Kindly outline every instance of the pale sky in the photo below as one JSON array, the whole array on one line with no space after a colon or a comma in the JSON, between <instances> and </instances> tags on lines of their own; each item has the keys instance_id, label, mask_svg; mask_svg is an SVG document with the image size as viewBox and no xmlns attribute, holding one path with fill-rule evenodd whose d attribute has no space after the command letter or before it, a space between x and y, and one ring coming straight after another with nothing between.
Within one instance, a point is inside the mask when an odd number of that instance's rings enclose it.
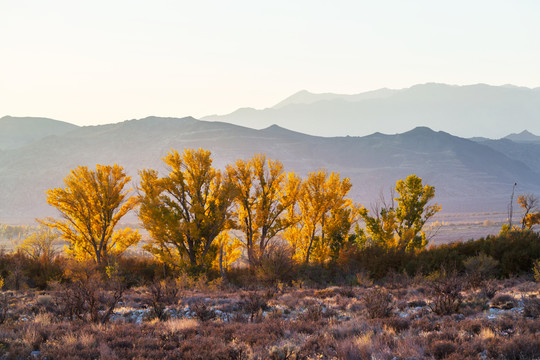
<instances>
[{"instance_id":1,"label":"pale sky","mask_svg":"<svg viewBox=\"0 0 540 360\"><path fill-rule=\"evenodd\" d=\"M46 0L0 0L0 115L48 117L81 125L103 124L154 115L179 117L229 113L241 107L265 108L302 89L316 92L356 93L381 88L404 88L418 83L435 82L463 85L482 83L494 85L511 84L529 87L540 87L540 0L459 0L285 1L226 1Z\"/></svg>"}]
</instances>

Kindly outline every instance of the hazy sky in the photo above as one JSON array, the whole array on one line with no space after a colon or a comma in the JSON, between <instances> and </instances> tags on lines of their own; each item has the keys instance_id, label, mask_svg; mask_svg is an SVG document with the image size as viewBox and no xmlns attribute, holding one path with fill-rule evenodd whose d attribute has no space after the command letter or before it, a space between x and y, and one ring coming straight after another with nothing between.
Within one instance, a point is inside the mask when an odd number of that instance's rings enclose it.
<instances>
[{"instance_id":1,"label":"hazy sky","mask_svg":"<svg viewBox=\"0 0 540 360\"><path fill-rule=\"evenodd\" d=\"M439 1L435 0L309 1L178 1L94 0L90 1L58 0L0 0L0 116L42 116L84 125L115 122L152 115L181 117L228 113L240 107L267 108L302 88L315 92L356 93L383 87L400 88L427 82L458 84L488 83L493 85L512 84L530 87L540 87L540 0L495 0Z\"/></svg>"}]
</instances>

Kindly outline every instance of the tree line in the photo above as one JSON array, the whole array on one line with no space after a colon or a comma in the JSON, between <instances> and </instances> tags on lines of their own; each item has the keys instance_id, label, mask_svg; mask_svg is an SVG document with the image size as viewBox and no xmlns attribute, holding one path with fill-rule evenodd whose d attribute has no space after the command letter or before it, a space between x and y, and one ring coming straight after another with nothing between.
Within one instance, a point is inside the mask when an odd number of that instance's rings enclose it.
<instances>
[{"instance_id":1,"label":"tree line","mask_svg":"<svg viewBox=\"0 0 540 360\"><path fill-rule=\"evenodd\" d=\"M121 217L138 208L138 215L143 227L150 235L150 240L142 247L166 265L199 274L212 268L218 268L222 274L244 254L249 267L254 270L277 248L287 251L295 262L306 264L315 263L324 264L336 259L340 252L347 247L383 246L405 253L423 250L427 243L426 235L422 230L426 222L441 209L438 204L429 204L435 195L435 187L424 185L420 177L413 175L397 182L391 203L370 211L365 207L352 201L348 196L352 186L349 178L341 178L339 173L329 172L324 169L312 172L303 178L292 172L285 172L282 162L268 158L262 153L247 159L240 159L221 170L213 168L210 150L185 149L182 154L173 149L163 159L169 174L162 176L154 169L145 169L139 172L141 180L136 189L131 189L126 185L132 180L119 165L97 165L95 170L82 166L77 167L64 179L65 187L47 190L47 202L59 211L61 219L48 218L37 221L59 232L67 244L67 253L79 260L91 260L99 265L106 265L142 240L139 232L128 228L116 229ZM360 229L359 220L363 220L364 227Z\"/></svg>"}]
</instances>

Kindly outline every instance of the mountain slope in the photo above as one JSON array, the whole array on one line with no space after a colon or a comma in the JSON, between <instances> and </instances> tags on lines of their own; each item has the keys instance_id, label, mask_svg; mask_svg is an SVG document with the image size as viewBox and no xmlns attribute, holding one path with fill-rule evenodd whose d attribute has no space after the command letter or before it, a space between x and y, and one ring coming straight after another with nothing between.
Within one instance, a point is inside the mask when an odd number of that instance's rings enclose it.
<instances>
[{"instance_id":1,"label":"mountain slope","mask_svg":"<svg viewBox=\"0 0 540 360\"><path fill-rule=\"evenodd\" d=\"M118 163L126 168L128 175L133 176L133 187L137 182L137 171L149 167L162 172L167 171L160 159L172 148L181 150L185 147L206 148L212 151L215 167L222 168L240 158L246 158L262 152L283 162L287 170L294 170L302 176L323 167L350 177L353 184L352 197L366 205L377 200L379 192L391 188L397 180L414 172L437 189L437 199L445 211L457 211L504 210L511 185L517 180L523 190L538 191L538 174L521 162L511 159L488 146L423 127L397 135L385 135L378 133L363 137L317 137L287 130L278 126L271 126L260 131L225 123L201 121L191 118L150 118L127 121L115 124L77 128L68 133L43 138L23 147L0 152L0 222L12 219L21 221L56 214L46 203L44 190L62 185L62 180L75 166Z\"/></svg>"},{"instance_id":2,"label":"mountain slope","mask_svg":"<svg viewBox=\"0 0 540 360\"><path fill-rule=\"evenodd\" d=\"M505 139L511 140L515 142L536 142L540 143L540 136L535 135L530 132L526 130L525 130L518 134L514 133L509 135L504 138Z\"/></svg>"},{"instance_id":3,"label":"mountain slope","mask_svg":"<svg viewBox=\"0 0 540 360\"><path fill-rule=\"evenodd\" d=\"M0 150L5 149L11 149L23 146L45 137L53 135L62 135L78 127L72 124L47 118L25 117L17 117L5 116L0 119Z\"/></svg>"},{"instance_id":4,"label":"mountain slope","mask_svg":"<svg viewBox=\"0 0 540 360\"><path fill-rule=\"evenodd\" d=\"M206 117L202 120L221 121L257 128L262 128L275 124L294 130L322 136L365 135L378 131L385 133L400 133L418 126L425 126L465 137L482 136L490 138L499 138L509 133L526 128L534 132L540 132L540 89L503 86L492 86L481 84L465 86L456 86L430 83L396 91L382 89L380 93L374 92L348 96L332 94L311 94L305 91L296 94L273 107L262 110L240 109L228 115Z\"/></svg>"}]
</instances>

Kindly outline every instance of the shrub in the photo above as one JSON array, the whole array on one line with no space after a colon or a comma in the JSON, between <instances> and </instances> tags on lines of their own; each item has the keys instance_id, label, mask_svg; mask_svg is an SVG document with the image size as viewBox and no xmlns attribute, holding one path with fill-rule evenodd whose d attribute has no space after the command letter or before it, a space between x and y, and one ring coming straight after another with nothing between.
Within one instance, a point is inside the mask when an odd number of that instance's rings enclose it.
<instances>
[{"instance_id":1,"label":"shrub","mask_svg":"<svg viewBox=\"0 0 540 360\"><path fill-rule=\"evenodd\" d=\"M92 263L74 263L67 271L66 275L74 280L70 283L60 286L56 294L57 314L61 317L66 317L71 320L75 318L96 323L106 323L109 319L118 303L121 299L126 288L119 278L113 277L107 281L103 281L100 274Z\"/></svg>"},{"instance_id":2,"label":"shrub","mask_svg":"<svg viewBox=\"0 0 540 360\"><path fill-rule=\"evenodd\" d=\"M2 324L6 321L8 317L8 313L10 305L10 297L7 293L4 293L0 294L0 324Z\"/></svg>"},{"instance_id":3,"label":"shrub","mask_svg":"<svg viewBox=\"0 0 540 360\"><path fill-rule=\"evenodd\" d=\"M534 297L524 298L523 303L524 303L523 314L526 317L539 318L540 316L540 298Z\"/></svg>"},{"instance_id":4,"label":"shrub","mask_svg":"<svg viewBox=\"0 0 540 360\"><path fill-rule=\"evenodd\" d=\"M253 291L246 294L241 294L242 302L242 307L250 316L250 321L254 321L255 317L259 312L267 309L268 307L266 300L263 296L258 293Z\"/></svg>"},{"instance_id":5,"label":"shrub","mask_svg":"<svg viewBox=\"0 0 540 360\"><path fill-rule=\"evenodd\" d=\"M473 287L479 287L484 280L491 278L496 276L499 263L500 262L482 252L479 255L467 258L463 263L465 269L469 277L470 285Z\"/></svg>"},{"instance_id":6,"label":"shrub","mask_svg":"<svg viewBox=\"0 0 540 360\"><path fill-rule=\"evenodd\" d=\"M167 319L167 316L165 312L165 306L176 304L178 301L178 297L179 289L177 285L174 281L163 281L161 282L154 282L149 288L149 294L146 303L151 307L152 311L152 315L162 321Z\"/></svg>"},{"instance_id":7,"label":"shrub","mask_svg":"<svg viewBox=\"0 0 540 360\"><path fill-rule=\"evenodd\" d=\"M540 260L536 260L533 264L533 269L532 267L533 273L533 275L536 282L540 282Z\"/></svg>"},{"instance_id":8,"label":"shrub","mask_svg":"<svg viewBox=\"0 0 540 360\"><path fill-rule=\"evenodd\" d=\"M368 318L380 318L389 317L392 313L393 308L392 303L392 297L390 293L386 290L381 288L377 288L369 290L365 293L362 299L366 308Z\"/></svg>"},{"instance_id":9,"label":"shrub","mask_svg":"<svg viewBox=\"0 0 540 360\"><path fill-rule=\"evenodd\" d=\"M431 353L435 358L436 359L443 359L445 358L456 351L456 346L453 342L444 340L439 340L441 341L436 341L432 343L429 347L429 353Z\"/></svg>"},{"instance_id":10,"label":"shrub","mask_svg":"<svg viewBox=\"0 0 540 360\"><path fill-rule=\"evenodd\" d=\"M433 312L439 315L449 315L458 312L463 301L463 297L461 294L463 287L463 281L459 278L455 272L451 274L446 274L443 269L443 274L441 275L430 283L430 287L433 298L429 306Z\"/></svg>"},{"instance_id":11,"label":"shrub","mask_svg":"<svg viewBox=\"0 0 540 360\"><path fill-rule=\"evenodd\" d=\"M268 249L264 256L260 259L260 263L256 270L257 279L268 285L273 285L279 282L290 282L294 277L294 263L292 259L292 253L290 249L284 245L275 245Z\"/></svg>"},{"instance_id":12,"label":"shrub","mask_svg":"<svg viewBox=\"0 0 540 360\"><path fill-rule=\"evenodd\" d=\"M199 301L195 303L190 307L196 318L202 322L206 322L216 318L216 314L214 310L206 303L203 301Z\"/></svg>"},{"instance_id":13,"label":"shrub","mask_svg":"<svg viewBox=\"0 0 540 360\"><path fill-rule=\"evenodd\" d=\"M510 309L514 307L516 302L514 297L510 295L506 294L501 294L494 297L491 301L491 306L494 307L505 309Z\"/></svg>"}]
</instances>

